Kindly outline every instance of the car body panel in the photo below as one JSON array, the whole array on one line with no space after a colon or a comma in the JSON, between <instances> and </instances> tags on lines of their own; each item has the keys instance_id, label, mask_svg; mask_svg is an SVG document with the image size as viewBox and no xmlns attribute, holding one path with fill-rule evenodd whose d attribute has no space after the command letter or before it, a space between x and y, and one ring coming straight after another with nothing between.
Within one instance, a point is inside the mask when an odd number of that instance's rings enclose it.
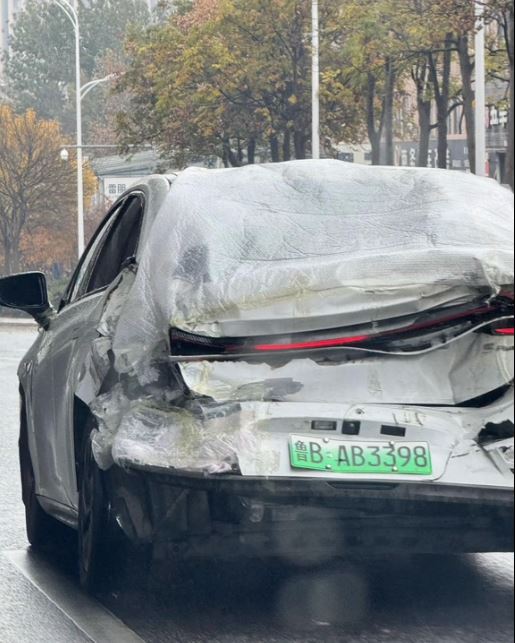
<instances>
[{"instance_id":1,"label":"car body panel","mask_svg":"<svg viewBox=\"0 0 515 643\"><path fill-rule=\"evenodd\" d=\"M95 338L95 328L102 311L101 302L102 294L98 293L65 307L52 322L50 329L43 336L33 364L32 375L32 419L33 427L38 427L33 432L38 458L35 463L35 472L39 493L62 503L77 507L75 471L75 462L73 438L73 408L74 394L79 372L89 348L90 342Z\"/></svg>"},{"instance_id":2,"label":"car body panel","mask_svg":"<svg viewBox=\"0 0 515 643\"><path fill-rule=\"evenodd\" d=\"M211 397L220 402L241 399L249 400L276 399L293 402L334 403L345 401L374 404L387 403L439 406L461 404L505 385L514 379L513 338L493 338L487 335L470 334L440 348L421 354L390 355L350 349L341 355L299 355L294 359L285 357L285 364L252 363L248 360L232 361L212 361L198 360L180 363L179 367L188 387L197 394Z\"/></svg>"},{"instance_id":3,"label":"car body panel","mask_svg":"<svg viewBox=\"0 0 515 643\"><path fill-rule=\"evenodd\" d=\"M359 482L449 484L477 487L513 488L513 474L507 466L498 465L490 453L478 443L477 438L482 426L488 421L513 422L513 392L511 390L497 402L486 409L464 409L460 412L422 406L329 404L274 402L241 402L231 418L232 426L245 426L245 430L232 444L243 477L264 477ZM300 436L306 440L327 438L351 445L363 442L427 443L430 447L434 472L429 476L386 474L352 474L296 469L291 466L289 448L291 435ZM160 431L171 433L173 424L179 421L177 417L156 416L151 418L141 413L133 415L133 421L121 427L113 448L119 465L123 467L133 467L144 463L173 472L174 466L170 442L159 443ZM191 446L189 441L177 439L173 444L176 468L179 462L187 462ZM336 428L331 431L312 430L312 422L325 420L334 422ZM359 426L359 434L354 436L342 434L344 422ZM211 423L207 421L204 425L205 432L214 436L219 418L214 417ZM403 437L392 437L383 431L394 427L404 432ZM213 441L213 461L218 452ZM228 433L223 439L227 443L230 439Z\"/></svg>"},{"instance_id":4,"label":"car body panel","mask_svg":"<svg viewBox=\"0 0 515 643\"><path fill-rule=\"evenodd\" d=\"M83 372L92 341L99 336L97 328L103 313L106 288L64 305L51 320L47 331L40 330L37 339L22 361L18 373L27 409L27 418L29 430L29 446L33 462L36 484L36 492L51 513L70 518L76 512L78 505L73 424L75 395ZM152 177L147 181L133 187L114 204L110 211L114 211L119 203L130 194L142 192L146 195L145 213L140 238L140 247L143 246L153 221L170 188L171 177Z\"/></svg>"}]
</instances>

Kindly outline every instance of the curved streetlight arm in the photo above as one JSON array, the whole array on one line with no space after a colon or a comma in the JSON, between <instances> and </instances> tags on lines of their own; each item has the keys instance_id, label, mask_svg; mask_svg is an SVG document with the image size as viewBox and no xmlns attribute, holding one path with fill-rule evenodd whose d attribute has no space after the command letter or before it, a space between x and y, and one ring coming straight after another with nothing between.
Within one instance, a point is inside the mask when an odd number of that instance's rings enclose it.
<instances>
[{"instance_id":1,"label":"curved streetlight arm","mask_svg":"<svg viewBox=\"0 0 515 643\"><path fill-rule=\"evenodd\" d=\"M82 101L85 98L89 92L99 85L108 82L114 78L116 74L111 74L101 79L93 80L87 83L81 87L81 92L80 97Z\"/></svg>"},{"instance_id":2,"label":"curved streetlight arm","mask_svg":"<svg viewBox=\"0 0 515 643\"><path fill-rule=\"evenodd\" d=\"M72 24L75 30L77 30L79 23L77 11L75 9L67 0L54 0L54 3L57 4L66 15Z\"/></svg>"},{"instance_id":3,"label":"curved streetlight arm","mask_svg":"<svg viewBox=\"0 0 515 643\"><path fill-rule=\"evenodd\" d=\"M73 26L75 39L75 65L76 87L76 133L77 167L77 236L78 240L77 244L79 257L83 254L85 246L84 221L84 198L83 175L83 151L82 128L82 99L97 85L108 80L109 77L96 81L92 81L81 87L80 38L80 30L79 15L77 9L67 0L52 0L60 8L70 21Z\"/></svg>"}]
</instances>

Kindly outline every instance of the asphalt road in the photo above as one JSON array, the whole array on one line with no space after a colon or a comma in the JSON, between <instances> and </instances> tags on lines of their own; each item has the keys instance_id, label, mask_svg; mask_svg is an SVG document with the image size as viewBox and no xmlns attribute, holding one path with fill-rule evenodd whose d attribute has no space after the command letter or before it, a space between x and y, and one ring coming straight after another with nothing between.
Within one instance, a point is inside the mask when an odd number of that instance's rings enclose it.
<instances>
[{"instance_id":1,"label":"asphalt road","mask_svg":"<svg viewBox=\"0 0 515 643\"><path fill-rule=\"evenodd\" d=\"M123 643L142 641L149 643L183 642L242 643L317 642L430 643L508 643L513 641L513 557L506 555L447 557L399 557L334 565L322 570L278 570L270 566L249 565L243 562L228 569L203 569L186 582L178 583L173 577L152 592L144 586L116 586L112 592L93 601L84 596L77 587L72 558L61 552L55 560L44 560L27 552L18 479L17 450L17 388L15 376L17 363L34 335L28 328L10 328L0 325L0 643L80 643L84 641Z\"/></svg>"}]
</instances>

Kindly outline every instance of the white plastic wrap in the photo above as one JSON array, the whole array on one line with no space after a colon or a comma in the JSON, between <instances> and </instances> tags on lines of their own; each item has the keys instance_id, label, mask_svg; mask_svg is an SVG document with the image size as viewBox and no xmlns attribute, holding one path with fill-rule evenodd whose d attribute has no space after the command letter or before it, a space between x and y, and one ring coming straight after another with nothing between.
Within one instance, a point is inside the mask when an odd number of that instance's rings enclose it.
<instances>
[{"instance_id":1,"label":"white plastic wrap","mask_svg":"<svg viewBox=\"0 0 515 643\"><path fill-rule=\"evenodd\" d=\"M239 454L258 452L259 434L255 427L256 419L254 411L240 411L218 417L207 418L185 408L161 408L149 402L142 402L133 405L124 415L118 430L112 437L111 448L113 460L122 466L126 464L212 473L226 473L239 469Z\"/></svg>"},{"instance_id":2,"label":"white plastic wrap","mask_svg":"<svg viewBox=\"0 0 515 643\"><path fill-rule=\"evenodd\" d=\"M143 235L144 247L137 274L128 268L106 295L104 312L78 393L98 419L93 451L100 467L141 465L221 474L238 469L245 475L290 475L285 435L309 430L312 417L341 421L355 416L372 438L383 421L398 423L396 405L448 405L451 425L452 407L501 387L513 379L512 340L472 334L418 355L367 354L349 349L339 363L311 357L295 357L281 365L235 362L168 363L170 326L212 337L274 334L366 323L470 301L479 294L493 295L513 283L513 198L510 192L491 181L461 174L421 169L372 168L333 161L301 162L218 171L191 168L177 178L151 229ZM403 408L403 420L415 433L423 428L425 414L415 412L413 421L404 419L412 412ZM448 440L457 440L465 429L460 425ZM442 468L449 446L442 450ZM108 373L114 386L106 388ZM448 436L444 419L441 435ZM480 421L470 432L480 431ZM371 419L377 413L387 418Z\"/></svg>"},{"instance_id":3,"label":"white plastic wrap","mask_svg":"<svg viewBox=\"0 0 515 643\"><path fill-rule=\"evenodd\" d=\"M112 452L113 443L125 415L129 413L131 408L131 402L127 397L121 385L116 385L111 391L98 397L90 404L90 408L94 415L97 421L98 429L93 439L93 452L96 460L100 467L105 470L109 469L114 462Z\"/></svg>"},{"instance_id":4,"label":"white plastic wrap","mask_svg":"<svg viewBox=\"0 0 515 643\"><path fill-rule=\"evenodd\" d=\"M114 344L117 370L129 372L166 342L170 326L210 336L234 336L290 332L368 322L464 301L480 288L495 293L501 286L513 283L513 195L495 182L460 173L425 169L368 167L334 161L309 161L217 171L189 168L177 178L151 230L134 286L118 323Z\"/></svg>"}]
</instances>

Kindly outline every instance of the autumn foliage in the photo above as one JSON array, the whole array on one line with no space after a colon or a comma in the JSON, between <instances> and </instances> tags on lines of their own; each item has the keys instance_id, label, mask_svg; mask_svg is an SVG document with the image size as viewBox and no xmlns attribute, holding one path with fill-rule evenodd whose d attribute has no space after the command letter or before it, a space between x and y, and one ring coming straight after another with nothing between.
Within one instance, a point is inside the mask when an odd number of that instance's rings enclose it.
<instances>
[{"instance_id":1,"label":"autumn foliage","mask_svg":"<svg viewBox=\"0 0 515 643\"><path fill-rule=\"evenodd\" d=\"M146 31L130 34L126 43L127 73L119 75L118 92L132 101L122 106L118 121L119 140L126 145L150 142L178 166L211 156L221 158L227 167L268 160L277 161L308 157L311 151L311 0L178 0L161 3L171 9ZM321 56L321 112L324 155L337 154L340 144L370 143L372 163L394 164L394 141L409 130L411 139L419 138L419 166L427 165L430 136L438 138L438 166L447 167L448 121L454 111L462 108L471 169L475 169L474 70L475 0L319 0ZM484 0L486 24L494 36L495 79L507 88L509 111L508 181L513 179L513 34L514 16L513 3L506 0ZM413 98L413 107L405 108L406 98Z\"/></svg>"},{"instance_id":2,"label":"autumn foliage","mask_svg":"<svg viewBox=\"0 0 515 643\"><path fill-rule=\"evenodd\" d=\"M185 12L173 13L165 22L155 25L146 32L131 35L126 46L130 65L118 86L119 91L130 91L133 98L131 105L120 117L119 133L124 143L152 142L179 166L207 156L218 156L228 166L237 166L262 160L283 161L306 158L311 152L311 4L305 0L196 0ZM322 10L322 34L324 65L322 100L325 114L332 114L323 121L324 136L333 141L359 141L362 137L359 94L339 81L340 63L330 52L332 30L338 15L338 4L324 3Z\"/></svg>"},{"instance_id":3,"label":"autumn foliage","mask_svg":"<svg viewBox=\"0 0 515 643\"><path fill-rule=\"evenodd\" d=\"M65 163L60 159L60 152L65 141L58 123L39 119L34 111L30 110L18 115L10 106L0 105L0 265L7 274L27 268L50 269L57 266L66 271L73 264L76 253L76 164L72 161ZM95 190L96 180L91 170L86 165L84 185L87 203Z\"/></svg>"}]
</instances>

